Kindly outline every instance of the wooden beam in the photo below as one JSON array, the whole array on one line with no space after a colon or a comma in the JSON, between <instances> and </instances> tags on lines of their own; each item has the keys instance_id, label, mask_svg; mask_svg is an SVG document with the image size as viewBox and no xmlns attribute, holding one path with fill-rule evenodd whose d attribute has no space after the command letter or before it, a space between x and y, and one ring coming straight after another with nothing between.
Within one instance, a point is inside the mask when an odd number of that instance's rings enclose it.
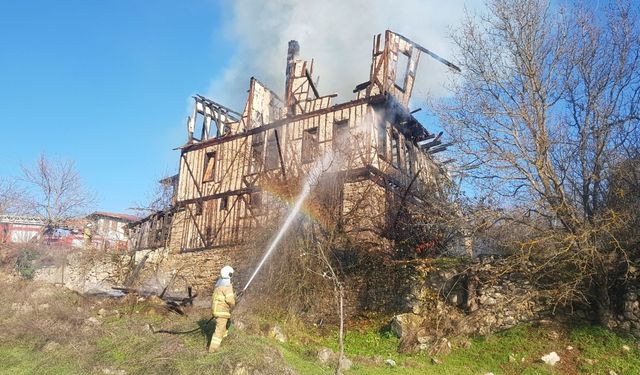
<instances>
[{"instance_id":1,"label":"wooden beam","mask_svg":"<svg viewBox=\"0 0 640 375\"><path fill-rule=\"evenodd\" d=\"M205 202L209 200L215 199L227 196L249 194L256 191L260 191L260 189L250 187L252 188L247 188L230 191L223 192L196 198L187 199L179 201L175 204L178 206L183 206L194 203Z\"/></svg>"},{"instance_id":2,"label":"wooden beam","mask_svg":"<svg viewBox=\"0 0 640 375\"><path fill-rule=\"evenodd\" d=\"M207 246L207 242L204 237L198 225L197 220L193 214L192 211L189 206L186 206L187 210L188 211L191 218L194 226L199 236L204 247L206 247Z\"/></svg>"},{"instance_id":3,"label":"wooden beam","mask_svg":"<svg viewBox=\"0 0 640 375\"><path fill-rule=\"evenodd\" d=\"M218 235L222 229L222 228L230 214L235 207L239 199L235 199L231 207L227 209L227 211L222 220L217 228L213 238L211 239L211 243L212 243L217 239Z\"/></svg>"},{"instance_id":4,"label":"wooden beam","mask_svg":"<svg viewBox=\"0 0 640 375\"><path fill-rule=\"evenodd\" d=\"M203 194L202 193L199 185L188 162L184 153L183 154L182 152L181 157L184 161L186 166L187 166L188 173L189 173L192 179L195 186L200 197L202 198Z\"/></svg>"},{"instance_id":5,"label":"wooden beam","mask_svg":"<svg viewBox=\"0 0 640 375\"><path fill-rule=\"evenodd\" d=\"M265 125L251 129L245 132L214 138L198 143L183 146L178 148L186 152L208 147L208 146L227 142L282 126L292 122L298 121L316 116L333 112L366 103L377 104L387 101L385 94L379 94L374 96L369 96L359 99L310 112L304 113L281 119Z\"/></svg>"},{"instance_id":6,"label":"wooden beam","mask_svg":"<svg viewBox=\"0 0 640 375\"><path fill-rule=\"evenodd\" d=\"M388 30L386 31L394 34L401 39L410 44L415 48L427 54L436 60L442 63L452 69L458 72L462 72L460 68L452 63L417 43L412 41L404 36L395 32Z\"/></svg>"},{"instance_id":7,"label":"wooden beam","mask_svg":"<svg viewBox=\"0 0 640 375\"><path fill-rule=\"evenodd\" d=\"M320 96L312 80L312 78L308 70L306 68L305 71L305 75L314 94L317 100Z\"/></svg>"},{"instance_id":8,"label":"wooden beam","mask_svg":"<svg viewBox=\"0 0 640 375\"><path fill-rule=\"evenodd\" d=\"M277 129L274 129L276 144L278 152L281 170L283 177L284 180L286 180L286 174L284 162L283 158L283 154L281 149L281 145L279 139L279 135Z\"/></svg>"},{"instance_id":9,"label":"wooden beam","mask_svg":"<svg viewBox=\"0 0 640 375\"><path fill-rule=\"evenodd\" d=\"M429 142L423 144L418 146L423 150L424 151L425 151L432 147L440 145L441 143L440 139L443 134L442 130L441 132L437 133L439 134L435 137L435 139Z\"/></svg>"},{"instance_id":10,"label":"wooden beam","mask_svg":"<svg viewBox=\"0 0 640 375\"><path fill-rule=\"evenodd\" d=\"M448 143L434 148L427 151L430 154L435 154L446 150L448 146L452 144L453 143Z\"/></svg>"}]
</instances>

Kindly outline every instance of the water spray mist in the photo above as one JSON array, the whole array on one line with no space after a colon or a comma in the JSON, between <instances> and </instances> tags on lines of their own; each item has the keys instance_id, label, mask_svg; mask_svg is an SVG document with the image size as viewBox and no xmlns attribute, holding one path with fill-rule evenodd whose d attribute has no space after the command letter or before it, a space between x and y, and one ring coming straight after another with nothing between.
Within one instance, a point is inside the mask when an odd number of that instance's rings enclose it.
<instances>
[{"instance_id":1,"label":"water spray mist","mask_svg":"<svg viewBox=\"0 0 640 375\"><path fill-rule=\"evenodd\" d=\"M296 199L295 203L280 229L268 247L264 255L246 284L242 290L242 294L247 289L264 264L267 259L274 250L296 217L308 195L310 194L312 186L316 185L323 172L329 168L332 160L332 152L327 152L323 158L315 162L310 171L303 185L302 190Z\"/></svg>"}]
</instances>

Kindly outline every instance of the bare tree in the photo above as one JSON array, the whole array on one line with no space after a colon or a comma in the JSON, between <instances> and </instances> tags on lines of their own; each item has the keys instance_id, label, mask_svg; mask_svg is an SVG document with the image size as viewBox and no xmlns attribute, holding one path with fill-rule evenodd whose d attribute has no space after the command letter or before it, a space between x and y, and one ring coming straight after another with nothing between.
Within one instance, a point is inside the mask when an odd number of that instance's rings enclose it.
<instances>
[{"instance_id":1,"label":"bare tree","mask_svg":"<svg viewBox=\"0 0 640 375\"><path fill-rule=\"evenodd\" d=\"M15 180L7 178L0 177L0 214L11 213L19 213L23 211L23 206L22 195L18 186L17 185Z\"/></svg>"},{"instance_id":2,"label":"bare tree","mask_svg":"<svg viewBox=\"0 0 640 375\"><path fill-rule=\"evenodd\" d=\"M611 316L609 293L616 279L627 270L630 249L622 248L614 235L624 223L605 199L612 168L626 158L625 151L636 141L640 116L640 59L638 10L631 1L614 1L598 11L578 5L569 10L558 9L545 0L489 0L488 13L477 17L469 16L453 38L459 50L459 64L463 72L451 86L452 97L437 104L436 109L443 124L457 143L461 156L460 170L473 181L478 196L496 205L491 222L510 222L529 231L516 244L524 253L535 255L549 285L556 288L562 300L583 297L594 303L601 321L606 322Z\"/></svg>"},{"instance_id":3,"label":"bare tree","mask_svg":"<svg viewBox=\"0 0 640 375\"><path fill-rule=\"evenodd\" d=\"M418 170L409 185L401 189L389 199L389 215L384 231L387 236L395 241L397 256L405 259L413 257L422 258L443 255L470 255L470 246L465 246L466 226L463 217L461 201L459 194L459 187L451 181L441 181L433 185L426 185L417 180L422 170Z\"/></svg>"},{"instance_id":4,"label":"bare tree","mask_svg":"<svg viewBox=\"0 0 640 375\"><path fill-rule=\"evenodd\" d=\"M174 202L173 201L175 189L175 185L171 183L171 178L162 180L157 184L155 188L151 199L148 205L150 209L157 211L164 210L172 206Z\"/></svg>"},{"instance_id":5,"label":"bare tree","mask_svg":"<svg viewBox=\"0 0 640 375\"><path fill-rule=\"evenodd\" d=\"M152 190L147 194L145 201L135 203L131 210L140 211L144 215L151 213L166 210L170 208L174 205L175 191L177 187L177 175L170 173L165 173L164 176L169 176L161 179L156 183L153 186Z\"/></svg>"},{"instance_id":6,"label":"bare tree","mask_svg":"<svg viewBox=\"0 0 640 375\"><path fill-rule=\"evenodd\" d=\"M23 174L23 180L26 184L31 195L28 199L29 205L32 211L46 219L48 227L55 228L74 216L80 215L94 203L94 196L86 190L72 160L50 160L43 153L33 166L22 166Z\"/></svg>"}]
</instances>

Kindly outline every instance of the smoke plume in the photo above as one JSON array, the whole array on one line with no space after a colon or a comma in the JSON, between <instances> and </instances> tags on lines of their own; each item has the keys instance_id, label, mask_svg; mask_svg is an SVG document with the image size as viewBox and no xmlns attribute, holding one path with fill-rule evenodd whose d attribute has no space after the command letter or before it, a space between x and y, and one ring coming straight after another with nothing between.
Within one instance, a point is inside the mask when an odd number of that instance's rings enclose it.
<instances>
[{"instance_id":1,"label":"smoke plume","mask_svg":"<svg viewBox=\"0 0 640 375\"><path fill-rule=\"evenodd\" d=\"M368 79L371 60L372 36L389 29L399 33L430 49L448 60L453 57L452 47L447 37L451 28L456 28L464 14L465 6L470 9L478 7L479 0L457 0L446 2L431 0L390 1L386 0L357 0L353 1L335 0L313 1L273 0L263 2L246 0L225 2L225 11L228 15L224 30L237 48L224 72L212 80L209 96L241 111L245 99L250 77L254 76L280 95L283 93L287 43L291 39L299 40L301 46L300 57L306 60L314 59L314 80L319 76L319 90L321 95L338 93L340 102L352 99L354 86ZM414 98L429 94L436 95L442 93L441 85L446 78L447 68L423 54L419 65Z\"/></svg>"}]
</instances>

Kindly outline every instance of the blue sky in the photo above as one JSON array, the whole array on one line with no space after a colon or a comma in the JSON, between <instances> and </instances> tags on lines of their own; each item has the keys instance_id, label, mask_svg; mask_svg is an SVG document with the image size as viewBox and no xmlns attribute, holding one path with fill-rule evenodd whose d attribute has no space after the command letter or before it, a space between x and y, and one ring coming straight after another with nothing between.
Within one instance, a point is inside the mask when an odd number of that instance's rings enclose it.
<instances>
[{"instance_id":1,"label":"blue sky","mask_svg":"<svg viewBox=\"0 0 640 375\"><path fill-rule=\"evenodd\" d=\"M217 2L208 0L181 2L165 0L147 1L120 1L77 0L73 1L3 1L0 5L0 176L16 176L20 174L20 163L30 164L43 152L52 157L73 159L88 188L98 195L97 209L123 212L135 202L143 201L157 179L165 173L176 169L178 153L171 150L185 142L184 120L190 96L195 93L206 93L212 80L229 63L225 57L234 50L222 31L222 12Z\"/></svg>"}]
</instances>

